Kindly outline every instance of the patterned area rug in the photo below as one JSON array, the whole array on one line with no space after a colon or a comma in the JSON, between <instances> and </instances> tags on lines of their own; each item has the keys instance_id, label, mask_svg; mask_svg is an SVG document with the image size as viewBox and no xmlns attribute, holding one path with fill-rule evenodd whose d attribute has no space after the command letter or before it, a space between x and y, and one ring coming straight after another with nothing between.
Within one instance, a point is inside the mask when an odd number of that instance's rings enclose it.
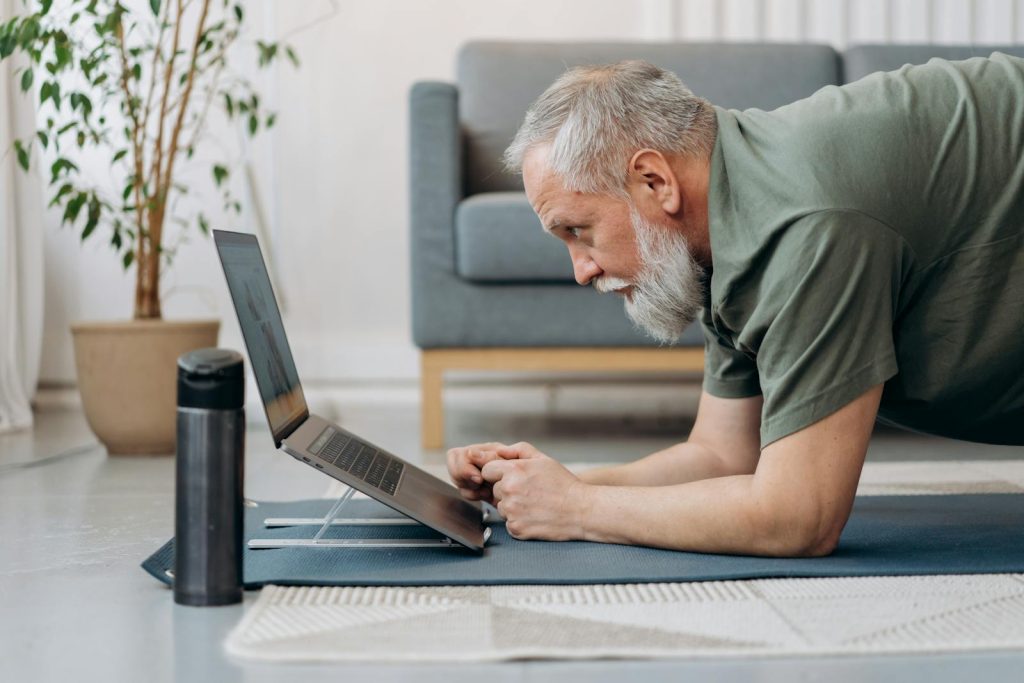
<instances>
[{"instance_id":1,"label":"patterned area rug","mask_svg":"<svg viewBox=\"0 0 1024 683\"><path fill-rule=\"evenodd\" d=\"M771 656L941 652L1024 648L1024 574L1000 575L832 578L577 586L483 586L380 588L268 586L227 639L226 651L240 658L277 661L494 661L529 658ZM1024 461L978 461L974 462L867 463L858 495L992 493L1024 492ZM340 487L331 487L327 496L340 494Z\"/></svg>"},{"instance_id":2,"label":"patterned area rug","mask_svg":"<svg viewBox=\"0 0 1024 683\"><path fill-rule=\"evenodd\" d=\"M528 658L685 657L939 652L1024 647L1024 575L948 576L846 578L578 586L473 586L424 588L268 587L225 644L229 654L248 659L287 661L494 661Z\"/></svg>"}]
</instances>

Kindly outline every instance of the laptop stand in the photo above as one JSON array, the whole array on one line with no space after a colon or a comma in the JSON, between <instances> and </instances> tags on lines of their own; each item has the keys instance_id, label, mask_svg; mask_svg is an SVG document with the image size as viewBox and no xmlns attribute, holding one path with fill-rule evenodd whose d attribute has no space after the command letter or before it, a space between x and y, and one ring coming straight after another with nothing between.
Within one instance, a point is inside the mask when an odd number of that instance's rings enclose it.
<instances>
[{"instance_id":1,"label":"laptop stand","mask_svg":"<svg viewBox=\"0 0 1024 683\"><path fill-rule=\"evenodd\" d=\"M447 537L441 539L421 538L386 539L368 538L324 538L326 531L332 526L403 526L414 525L423 526L417 521L408 517L394 518L340 518L339 514L356 492L354 488L349 488L335 502L324 518L266 518L263 525L268 528L299 526L319 526L319 529L312 538L289 539L253 539L248 542L249 549L264 549L298 547L361 548L445 548L460 549L464 547ZM490 536L491 528L486 528L484 537L485 543ZM488 511L484 510L484 522L488 522Z\"/></svg>"}]
</instances>

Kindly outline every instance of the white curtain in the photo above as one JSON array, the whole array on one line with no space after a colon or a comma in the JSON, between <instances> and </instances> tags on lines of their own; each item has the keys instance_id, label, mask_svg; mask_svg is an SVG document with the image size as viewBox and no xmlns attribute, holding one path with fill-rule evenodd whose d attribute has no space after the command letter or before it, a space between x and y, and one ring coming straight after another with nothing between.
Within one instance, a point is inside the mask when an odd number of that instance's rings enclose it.
<instances>
[{"instance_id":1,"label":"white curtain","mask_svg":"<svg viewBox=\"0 0 1024 683\"><path fill-rule=\"evenodd\" d=\"M31 400L38 382L43 330L43 249L43 198L39 174L39 149L32 150L32 173L27 174L19 167L12 146L14 138L29 138L35 129L33 99L22 94L15 73L20 64L14 57L0 62L0 433L32 426ZM15 0L0 0L0 18L9 18L13 12L24 8Z\"/></svg>"}]
</instances>

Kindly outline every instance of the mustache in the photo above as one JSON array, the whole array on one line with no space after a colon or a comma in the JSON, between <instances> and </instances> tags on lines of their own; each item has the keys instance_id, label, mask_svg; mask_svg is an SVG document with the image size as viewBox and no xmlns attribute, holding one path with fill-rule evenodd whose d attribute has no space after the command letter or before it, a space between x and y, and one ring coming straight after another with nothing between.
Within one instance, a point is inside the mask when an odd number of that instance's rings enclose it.
<instances>
[{"instance_id":1,"label":"mustache","mask_svg":"<svg viewBox=\"0 0 1024 683\"><path fill-rule=\"evenodd\" d=\"M609 293L634 285L630 281L619 278L605 276L594 279L592 285L599 293Z\"/></svg>"}]
</instances>

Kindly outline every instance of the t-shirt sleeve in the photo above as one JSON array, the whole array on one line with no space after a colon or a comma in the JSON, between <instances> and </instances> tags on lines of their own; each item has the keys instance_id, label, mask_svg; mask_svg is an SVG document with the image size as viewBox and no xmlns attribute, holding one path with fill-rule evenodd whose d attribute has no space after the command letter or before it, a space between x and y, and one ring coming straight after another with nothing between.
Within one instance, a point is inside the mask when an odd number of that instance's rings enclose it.
<instances>
[{"instance_id":1,"label":"t-shirt sleeve","mask_svg":"<svg viewBox=\"0 0 1024 683\"><path fill-rule=\"evenodd\" d=\"M701 324L705 341L704 348L705 352L703 384L704 391L719 398L744 398L761 394L757 365L752 358L731 347L714 331L709 312L706 308L702 313Z\"/></svg>"},{"instance_id":2,"label":"t-shirt sleeve","mask_svg":"<svg viewBox=\"0 0 1024 683\"><path fill-rule=\"evenodd\" d=\"M873 386L886 381L898 372L893 331L902 273L910 254L901 238L887 226L857 211L831 211L812 214L791 225L772 251L759 282L757 304L739 336L739 346L754 348L763 401L761 429L761 447L806 427L839 410Z\"/></svg>"}]
</instances>

